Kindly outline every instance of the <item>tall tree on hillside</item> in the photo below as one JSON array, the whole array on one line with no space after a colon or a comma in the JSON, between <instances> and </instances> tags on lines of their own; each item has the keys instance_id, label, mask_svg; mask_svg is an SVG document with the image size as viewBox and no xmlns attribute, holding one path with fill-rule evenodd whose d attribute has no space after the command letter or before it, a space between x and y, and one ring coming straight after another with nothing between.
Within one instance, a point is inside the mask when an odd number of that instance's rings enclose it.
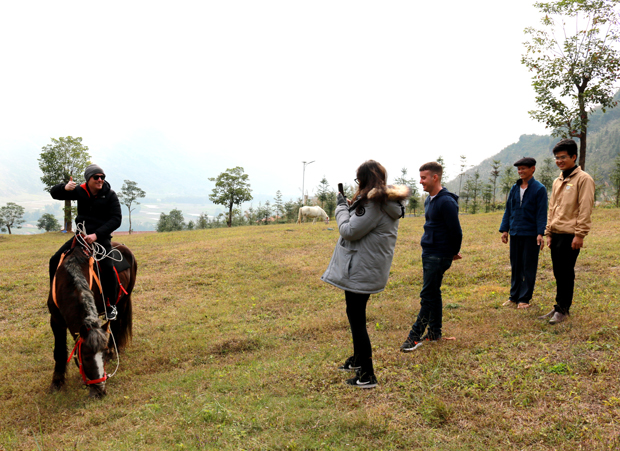
<instances>
[{"instance_id":1,"label":"tall tree on hillside","mask_svg":"<svg viewBox=\"0 0 620 451\"><path fill-rule=\"evenodd\" d=\"M273 209L276 214L276 220L278 220L282 215L284 211L284 205L282 197L282 194L280 190L277 190L276 195L274 199Z\"/></svg>"},{"instance_id":2,"label":"tall tree on hillside","mask_svg":"<svg viewBox=\"0 0 620 451\"><path fill-rule=\"evenodd\" d=\"M118 196L119 200L123 205L127 206L129 214L129 234L133 233L132 232L132 224L131 215L132 211L134 211L136 207L132 208L132 204L139 205L138 198L144 198L146 194L145 191L138 187L136 182L129 180L125 180L120 192Z\"/></svg>"},{"instance_id":3,"label":"tall tree on hillside","mask_svg":"<svg viewBox=\"0 0 620 451\"><path fill-rule=\"evenodd\" d=\"M505 197L504 203L506 203L508 195L510 191L516 180L517 176L514 167L511 165L507 165L504 169L502 176L500 180L501 190Z\"/></svg>"},{"instance_id":4,"label":"tall tree on hillside","mask_svg":"<svg viewBox=\"0 0 620 451\"><path fill-rule=\"evenodd\" d=\"M616 158L614 162L615 163L614 167L610 176L613 188L614 188L616 203L616 207L620 207L620 153Z\"/></svg>"},{"instance_id":5,"label":"tall tree on hillside","mask_svg":"<svg viewBox=\"0 0 620 451\"><path fill-rule=\"evenodd\" d=\"M441 165L443 169L442 174L442 180L447 182L448 176L444 159L441 155L439 155L436 161L438 163Z\"/></svg>"},{"instance_id":6,"label":"tall tree on hillside","mask_svg":"<svg viewBox=\"0 0 620 451\"><path fill-rule=\"evenodd\" d=\"M37 222L37 228L41 230L45 230L47 232L54 231L58 231L62 228L54 215L50 213L46 213L41 216Z\"/></svg>"},{"instance_id":7,"label":"tall tree on hillside","mask_svg":"<svg viewBox=\"0 0 620 451\"><path fill-rule=\"evenodd\" d=\"M618 104L613 98L617 88L616 84L620 76L620 54L615 46L620 40L620 0L557 0L546 3L534 3L543 15L542 22L544 27L541 31L529 26L524 32L530 36L530 41L524 43L527 53L522 56L522 62L533 73L532 84L536 93L536 103L540 109L529 111L530 116L553 130L553 136L580 138L579 164L585 171L587 135L589 116L595 108L601 106L603 111Z\"/></svg>"},{"instance_id":8,"label":"tall tree on hillside","mask_svg":"<svg viewBox=\"0 0 620 451\"><path fill-rule=\"evenodd\" d=\"M415 216L415 211L419 205L419 193L417 184L417 180L414 178L408 178L407 173L407 168L401 168L401 176L395 179L395 183L409 187L410 191L410 195L407 202L407 207L411 213L413 210Z\"/></svg>"},{"instance_id":9,"label":"tall tree on hillside","mask_svg":"<svg viewBox=\"0 0 620 451\"><path fill-rule=\"evenodd\" d=\"M471 180L471 188L472 206L472 214L476 214L478 207L478 197L481 193L481 189L480 174L478 170L476 170Z\"/></svg>"},{"instance_id":10,"label":"tall tree on hillside","mask_svg":"<svg viewBox=\"0 0 620 451\"><path fill-rule=\"evenodd\" d=\"M501 173L500 169L501 165L501 160L492 160L490 176L489 180L492 184L493 189L492 192L492 199L493 209L495 209L496 197L497 178L499 177Z\"/></svg>"},{"instance_id":11,"label":"tall tree on hillside","mask_svg":"<svg viewBox=\"0 0 620 451\"><path fill-rule=\"evenodd\" d=\"M492 210L492 204L493 200L494 188L492 184L488 183L487 183L483 185L482 190L482 198L484 202L485 206L485 212L488 212Z\"/></svg>"},{"instance_id":12,"label":"tall tree on hillside","mask_svg":"<svg viewBox=\"0 0 620 451\"><path fill-rule=\"evenodd\" d=\"M331 192L330 186L325 176L321 179L319 186L317 188L317 198L321 203L321 208L324 208L324 204L327 200Z\"/></svg>"},{"instance_id":13,"label":"tall tree on hillside","mask_svg":"<svg viewBox=\"0 0 620 451\"><path fill-rule=\"evenodd\" d=\"M467 159L466 155L460 155L460 161L459 168L460 166L459 181L459 197L461 197L462 178L467 167L467 164L466 159Z\"/></svg>"},{"instance_id":14,"label":"tall tree on hillside","mask_svg":"<svg viewBox=\"0 0 620 451\"><path fill-rule=\"evenodd\" d=\"M553 158L548 157L543 160L543 163L540 168L540 173L537 177L541 184L545 187L547 191L547 195L550 196L553 183L556 177L556 173L557 167L554 162Z\"/></svg>"},{"instance_id":15,"label":"tall tree on hillside","mask_svg":"<svg viewBox=\"0 0 620 451\"><path fill-rule=\"evenodd\" d=\"M40 169L43 173L41 180L45 186L45 190L49 192L52 187L60 183L68 183L71 177L73 177L73 181L79 184L83 182L83 175L84 171L89 164L91 158L88 152L88 147L83 145L81 137L74 138L70 136L57 139L51 138L52 143L42 148L42 151L38 160ZM64 221L65 229L68 233L72 231L72 213L70 200L65 200L64 215Z\"/></svg>"},{"instance_id":16,"label":"tall tree on hillside","mask_svg":"<svg viewBox=\"0 0 620 451\"><path fill-rule=\"evenodd\" d=\"M21 228L21 226L25 221L23 217L25 211L23 207L17 204L12 202L8 202L7 205L0 208L0 230L4 231L7 230L9 234L12 234L11 228Z\"/></svg>"},{"instance_id":17,"label":"tall tree on hillside","mask_svg":"<svg viewBox=\"0 0 620 451\"><path fill-rule=\"evenodd\" d=\"M227 223L228 227L232 227L232 214L234 205L240 206L244 202L253 200L251 193L250 185L248 181L249 176L245 173L242 167L238 166L220 174L215 178L208 179L217 183L209 197L213 203L226 206L228 209L228 214Z\"/></svg>"}]
</instances>

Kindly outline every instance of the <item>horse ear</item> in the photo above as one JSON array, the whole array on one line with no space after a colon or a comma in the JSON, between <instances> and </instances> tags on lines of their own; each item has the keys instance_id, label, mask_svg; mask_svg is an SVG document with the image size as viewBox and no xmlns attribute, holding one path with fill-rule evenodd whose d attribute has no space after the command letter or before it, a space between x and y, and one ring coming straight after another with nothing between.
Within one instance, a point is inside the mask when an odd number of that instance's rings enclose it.
<instances>
[{"instance_id":1,"label":"horse ear","mask_svg":"<svg viewBox=\"0 0 620 451\"><path fill-rule=\"evenodd\" d=\"M108 321L101 326L101 327L104 332L109 334L110 332L110 321Z\"/></svg>"}]
</instances>

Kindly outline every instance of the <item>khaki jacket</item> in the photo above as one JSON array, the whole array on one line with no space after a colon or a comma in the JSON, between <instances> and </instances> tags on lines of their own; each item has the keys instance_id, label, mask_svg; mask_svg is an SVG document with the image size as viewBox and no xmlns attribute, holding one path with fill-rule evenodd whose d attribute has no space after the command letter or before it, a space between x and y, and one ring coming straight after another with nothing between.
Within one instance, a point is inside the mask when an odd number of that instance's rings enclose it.
<instances>
[{"instance_id":1,"label":"khaki jacket","mask_svg":"<svg viewBox=\"0 0 620 451\"><path fill-rule=\"evenodd\" d=\"M552 192L549 204L548 217L545 235L549 237L552 233L561 234L572 234L584 238L590 230L591 224L591 216L594 200L595 184L591 176L578 167L565 180L562 173L554 182L552 188Z\"/></svg>"}]
</instances>

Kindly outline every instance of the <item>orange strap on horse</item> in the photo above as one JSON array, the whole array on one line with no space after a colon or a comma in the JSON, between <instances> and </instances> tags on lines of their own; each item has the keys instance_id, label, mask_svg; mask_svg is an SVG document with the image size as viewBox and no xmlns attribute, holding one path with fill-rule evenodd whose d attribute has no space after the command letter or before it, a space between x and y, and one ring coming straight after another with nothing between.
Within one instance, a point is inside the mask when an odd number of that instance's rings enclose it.
<instances>
[{"instance_id":1,"label":"orange strap on horse","mask_svg":"<svg viewBox=\"0 0 620 451\"><path fill-rule=\"evenodd\" d=\"M94 258L91 256L89 259L89 287L92 291L93 281L93 277L99 288L100 292L103 292L102 286L99 278L94 270ZM52 286L52 294L53 300L57 308L59 308L56 296L55 284L56 280L56 275L54 275ZM58 266L58 269L61 265L65 257L65 252L61 256ZM121 284L122 290L127 294L124 289ZM117 275L118 278L118 272ZM119 281L120 284L120 278Z\"/></svg>"},{"instance_id":2,"label":"orange strap on horse","mask_svg":"<svg viewBox=\"0 0 620 451\"><path fill-rule=\"evenodd\" d=\"M104 368L104 374L101 378L93 380L87 380L83 367L82 363L81 350L81 346L84 341L82 337L79 337L75 344L75 345L67 361L68 364L76 351L76 348L78 352L77 356L79 371L83 379L84 384L88 385L100 383L106 381L108 377L105 371L105 365Z\"/></svg>"}]
</instances>

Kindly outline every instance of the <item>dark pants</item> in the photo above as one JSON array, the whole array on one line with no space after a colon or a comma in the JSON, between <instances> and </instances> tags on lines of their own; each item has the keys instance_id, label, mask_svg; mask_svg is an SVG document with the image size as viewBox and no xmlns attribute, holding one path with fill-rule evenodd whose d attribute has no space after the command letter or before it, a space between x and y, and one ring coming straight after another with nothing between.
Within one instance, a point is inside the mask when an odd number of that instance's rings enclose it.
<instances>
[{"instance_id":1,"label":"dark pants","mask_svg":"<svg viewBox=\"0 0 620 451\"><path fill-rule=\"evenodd\" d=\"M101 274L101 283L105 297L113 306L116 302L117 292L116 274L114 270L113 260L109 258L105 258L99 262ZM50 286L53 282L54 277L62 254L71 248L74 238L70 238L51 258L49 264ZM97 240L106 250L108 253L112 247L111 242L108 238L107 240Z\"/></svg>"},{"instance_id":2,"label":"dark pants","mask_svg":"<svg viewBox=\"0 0 620 451\"><path fill-rule=\"evenodd\" d=\"M510 261L512 270L510 295L509 299L516 303L528 303L532 299L536 277L540 247L537 243L537 236L524 236L510 235Z\"/></svg>"},{"instance_id":3,"label":"dark pants","mask_svg":"<svg viewBox=\"0 0 620 451\"><path fill-rule=\"evenodd\" d=\"M361 366L361 372L370 375L374 375L374 369L372 359L372 349L366 325L366 307L370 294L355 293L349 291L345 291L346 307L347 316L350 324L353 342L355 364Z\"/></svg>"},{"instance_id":4,"label":"dark pants","mask_svg":"<svg viewBox=\"0 0 620 451\"><path fill-rule=\"evenodd\" d=\"M551 256L553 267L553 271L556 281L557 289L555 311L568 315L572 303L574 291L575 273L574 268L581 249L574 250L570 247L575 236L571 234L551 234Z\"/></svg>"},{"instance_id":5,"label":"dark pants","mask_svg":"<svg viewBox=\"0 0 620 451\"><path fill-rule=\"evenodd\" d=\"M442 305L441 286L444 273L450 268L453 258L434 256L422 256L423 272L423 287L420 295L421 299L420 303L421 307L416 321L413 325L408 337L414 341L419 341L428 326L428 338L434 340L440 338L442 333Z\"/></svg>"}]
</instances>

